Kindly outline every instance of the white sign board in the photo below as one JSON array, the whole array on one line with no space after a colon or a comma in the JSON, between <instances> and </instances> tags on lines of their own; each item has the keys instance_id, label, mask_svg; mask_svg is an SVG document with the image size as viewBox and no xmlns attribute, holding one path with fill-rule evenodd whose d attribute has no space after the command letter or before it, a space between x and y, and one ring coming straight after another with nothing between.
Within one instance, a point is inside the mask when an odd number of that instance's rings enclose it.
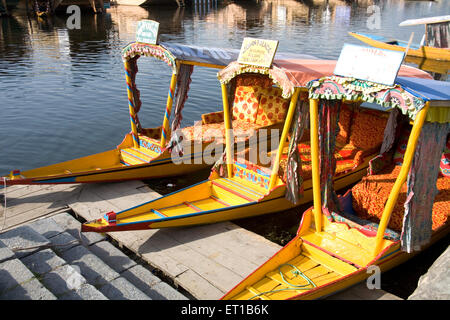
<instances>
[{"instance_id":1,"label":"white sign board","mask_svg":"<svg viewBox=\"0 0 450 320\"><path fill-rule=\"evenodd\" d=\"M259 66L269 68L271 67L278 45L278 40L269 40L250 38L244 38L238 58L238 63Z\"/></svg>"},{"instance_id":2,"label":"white sign board","mask_svg":"<svg viewBox=\"0 0 450 320\"><path fill-rule=\"evenodd\" d=\"M393 85L404 58L404 52L362 46L350 44L344 44L344 45L334 71L334 74L339 76L356 78L361 80L365 80L386 85Z\"/></svg>"},{"instance_id":3,"label":"white sign board","mask_svg":"<svg viewBox=\"0 0 450 320\"><path fill-rule=\"evenodd\" d=\"M139 42L151 44L156 44L158 43L159 31L159 23L155 21L151 20L142 20L138 22L136 36L136 41Z\"/></svg>"}]
</instances>

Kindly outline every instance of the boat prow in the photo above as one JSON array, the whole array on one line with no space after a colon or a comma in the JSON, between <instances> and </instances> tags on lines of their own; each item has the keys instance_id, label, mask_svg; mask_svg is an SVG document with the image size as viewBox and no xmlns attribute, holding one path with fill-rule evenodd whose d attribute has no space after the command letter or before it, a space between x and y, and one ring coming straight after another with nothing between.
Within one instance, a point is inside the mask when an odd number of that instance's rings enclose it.
<instances>
[{"instance_id":1,"label":"boat prow","mask_svg":"<svg viewBox=\"0 0 450 320\"><path fill-rule=\"evenodd\" d=\"M245 185L235 179L220 178L204 181L184 189L182 189L162 197L140 205L117 213L109 212L99 219L83 224L81 232L106 232L149 229L154 229L212 223L246 217L273 211L278 201L284 197L283 192L274 192L268 197L263 190Z\"/></svg>"}]
</instances>

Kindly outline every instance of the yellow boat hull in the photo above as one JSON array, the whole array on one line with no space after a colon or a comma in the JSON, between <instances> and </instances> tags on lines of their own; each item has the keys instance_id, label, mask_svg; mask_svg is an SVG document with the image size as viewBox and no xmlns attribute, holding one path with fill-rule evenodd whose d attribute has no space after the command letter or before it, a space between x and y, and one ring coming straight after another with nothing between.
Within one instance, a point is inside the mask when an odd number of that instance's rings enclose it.
<instances>
[{"instance_id":1,"label":"yellow boat hull","mask_svg":"<svg viewBox=\"0 0 450 320\"><path fill-rule=\"evenodd\" d=\"M407 56L423 58L429 59L446 61L450 61L450 49L446 48L437 48L425 46L421 46L420 49L414 49L410 48L407 53ZM391 50L404 52L406 48L398 45L389 44L381 41L375 40L360 34L349 32L350 35L361 41L374 47Z\"/></svg>"},{"instance_id":2,"label":"yellow boat hull","mask_svg":"<svg viewBox=\"0 0 450 320\"><path fill-rule=\"evenodd\" d=\"M88 183L111 182L138 179L150 179L163 177L167 177L186 174L210 166L204 162L194 163L194 156L189 155L192 163L184 163L176 164L172 161L171 154L166 150L149 161L130 165L127 165L121 162L121 148L112 150L60 163L21 172L12 171L6 178L7 185L24 184L52 184L75 183ZM202 148L206 147L209 144L204 144Z\"/></svg>"},{"instance_id":3,"label":"yellow boat hull","mask_svg":"<svg viewBox=\"0 0 450 320\"><path fill-rule=\"evenodd\" d=\"M243 174L244 178L236 177L230 178L211 177L207 180L151 201L117 213L112 212L98 219L82 225L82 232L109 232L131 230L154 229L205 224L244 218L287 210L312 201L312 187L311 180L304 181L304 191L303 196L296 205L285 198L286 186L279 178L275 187L270 190L266 187L259 186L244 177L252 175ZM368 160L355 170L335 179L335 188L340 189L359 180L365 175L368 164ZM257 173L251 177L258 180ZM266 179L268 184L269 177L260 176Z\"/></svg>"},{"instance_id":4,"label":"yellow boat hull","mask_svg":"<svg viewBox=\"0 0 450 320\"><path fill-rule=\"evenodd\" d=\"M290 299L303 300L319 299L336 293L363 281L370 277L373 273L371 266L378 266L380 272L386 271L412 258L416 254L409 254L400 250L400 242L386 240L382 252L374 258L370 249L373 245L375 238L363 234L355 229L345 230L342 223L330 223L324 218L325 231L317 232L311 223L313 219L312 208L304 212L297 236L271 258L243 280L220 299L225 300L247 300L251 299L272 300L286 300ZM447 224L435 232L429 245L442 238L450 232L450 225ZM310 282L299 276L298 269Z\"/></svg>"}]
</instances>

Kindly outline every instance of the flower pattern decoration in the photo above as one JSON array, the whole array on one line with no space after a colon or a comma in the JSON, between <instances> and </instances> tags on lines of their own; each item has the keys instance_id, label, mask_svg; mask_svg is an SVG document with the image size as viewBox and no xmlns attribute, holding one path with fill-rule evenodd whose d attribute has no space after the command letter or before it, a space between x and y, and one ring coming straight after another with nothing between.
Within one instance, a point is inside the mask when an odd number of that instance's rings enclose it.
<instances>
[{"instance_id":1,"label":"flower pattern decoration","mask_svg":"<svg viewBox=\"0 0 450 320\"><path fill-rule=\"evenodd\" d=\"M361 100L367 102L376 103L387 109L390 108L399 108L403 114L408 115L413 121L417 114L425 105L425 101L415 96L398 85L390 86L375 83L367 81L358 80L354 78L334 76L322 78L318 80L310 81L307 85L310 90L309 97L315 99L334 99L354 101Z\"/></svg>"}]
</instances>

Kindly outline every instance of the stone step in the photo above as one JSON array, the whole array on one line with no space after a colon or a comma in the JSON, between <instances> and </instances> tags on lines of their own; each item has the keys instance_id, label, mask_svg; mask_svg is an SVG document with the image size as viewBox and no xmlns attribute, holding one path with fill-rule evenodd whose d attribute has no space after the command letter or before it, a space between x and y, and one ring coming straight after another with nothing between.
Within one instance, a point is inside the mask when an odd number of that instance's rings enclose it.
<instances>
[{"instance_id":1,"label":"stone step","mask_svg":"<svg viewBox=\"0 0 450 320\"><path fill-rule=\"evenodd\" d=\"M49 245L50 245L50 241L42 235L34 230L30 226L24 225L19 227L12 229L0 234L0 241L12 250L17 258L22 258L35 252ZM20 250L18 249L30 248L25 250Z\"/></svg>"},{"instance_id":2,"label":"stone step","mask_svg":"<svg viewBox=\"0 0 450 320\"><path fill-rule=\"evenodd\" d=\"M5 270L3 284L0 279L0 299L50 299L73 300L176 300L187 299L184 295L157 277L149 270L140 265L107 240L106 236L96 233L90 233L80 234L81 223L68 213L62 213L51 217L43 218L0 234L0 264L5 263L6 270L13 269L18 273L8 277ZM15 250L20 247L28 250Z\"/></svg>"},{"instance_id":3,"label":"stone step","mask_svg":"<svg viewBox=\"0 0 450 320\"><path fill-rule=\"evenodd\" d=\"M0 300L53 300L58 299L48 290L42 284L24 264L19 259L15 258L0 263Z\"/></svg>"},{"instance_id":4,"label":"stone step","mask_svg":"<svg viewBox=\"0 0 450 320\"><path fill-rule=\"evenodd\" d=\"M83 233L82 236L90 237L87 241L83 241L88 243L87 249L93 254L102 260L108 266L152 299L159 300L187 300L188 298L166 283L162 282L158 277L154 275L147 269L139 265L111 243L105 240L107 238L96 233ZM52 217L57 223L66 228L69 227L75 229L77 234L80 227L80 223L68 213L63 213Z\"/></svg>"},{"instance_id":5,"label":"stone step","mask_svg":"<svg viewBox=\"0 0 450 320\"><path fill-rule=\"evenodd\" d=\"M154 275L151 271L140 265L137 265L123 272L121 275L142 291L153 300L188 300L188 298L166 283L161 281L161 279Z\"/></svg>"}]
</instances>

